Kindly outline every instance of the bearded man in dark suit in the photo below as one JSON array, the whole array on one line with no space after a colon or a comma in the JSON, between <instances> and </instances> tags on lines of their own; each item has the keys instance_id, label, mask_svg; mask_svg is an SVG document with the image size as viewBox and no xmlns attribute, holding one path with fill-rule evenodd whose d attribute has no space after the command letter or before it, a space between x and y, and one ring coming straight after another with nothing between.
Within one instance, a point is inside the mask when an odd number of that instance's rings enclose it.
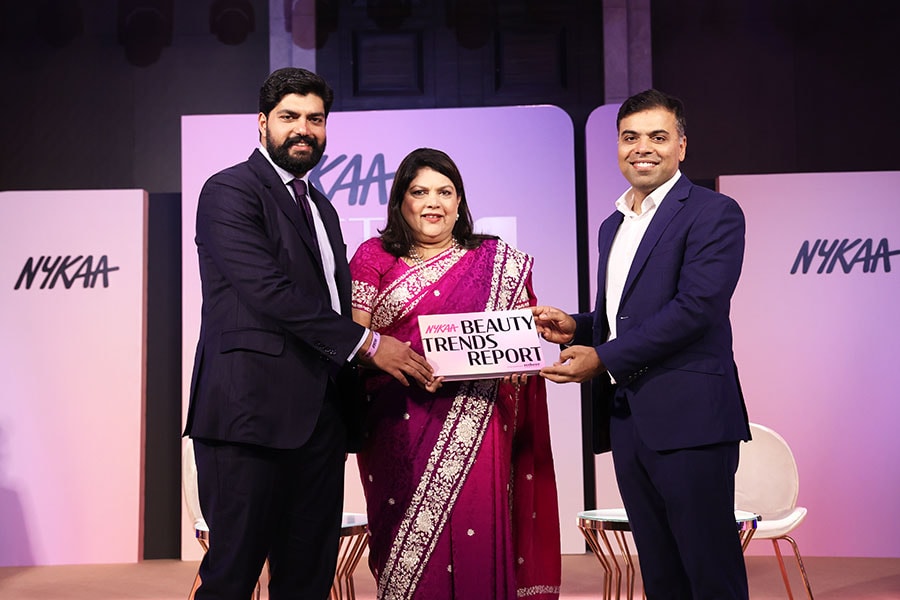
<instances>
[{"instance_id":1,"label":"bearded man in dark suit","mask_svg":"<svg viewBox=\"0 0 900 600\"><path fill-rule=\"evenodd\" d=\"M401 341L371 332L351 320L349 270L337 213L326 196L308 184L307 174L320 161L326 146L326 122L334 94L322 77L303 69L287 68L272 72L260 90L258 124L260 145L246 161L213 175L203 186L197 207L196 234L203 298L200 336L196 352L185 433L194 441L201 508L210 528L210 548L201 563L195 599L249 599L267 557L269 562L269 596L274 600L327 598L333 580L341 524L345 454L348 450L347 419L352 416L354 366L359 362L382 369L408 385L408 377L424 386L434 381L428 363Z\"/></svg>"}]
</instances>

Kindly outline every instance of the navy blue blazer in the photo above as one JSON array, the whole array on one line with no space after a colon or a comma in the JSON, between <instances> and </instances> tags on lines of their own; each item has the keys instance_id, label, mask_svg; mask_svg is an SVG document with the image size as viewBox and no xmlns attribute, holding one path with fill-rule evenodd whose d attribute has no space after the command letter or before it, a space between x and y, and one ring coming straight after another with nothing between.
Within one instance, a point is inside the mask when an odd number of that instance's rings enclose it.
<instances>
[{"instance_id":1,"label":"navy blue blazer","mask_svg":"<svg viewBox=\"0 0 900 600\"><path fill-rule=\"evenodd\" d=\"M609 251L623 216L618 210L602 223L598 237L599 263L597 279L598 291L594 312L575 315L577 325L575 343L593 346L618 385L611 386L606 372L594 380L593 391L594 451L599 452L609 450L608 423L614 395L626 400L639 435L650 448L659 451L750 439L747 415L734 362L729 314L732 295L738 282L743 259L745 224L742 211L734 199L691 183L683 174L658 208L638 248L627 277L616 319L617 337L608 343L605 286Z\"/></svg>"},{"instance_id":2,"label":"navy blue blazer","mask_svg":"<svg viewBox=\"0 0 900 600\"><path fill-rule=\"evenodd\" d=\"M194 364L185 434L194 437L282 448L300 448L311 435L327 392L329 379L336 380L348 366L345 361L361 338L365 329L350 319L350 275L338 215L328 199L310 185L309 192L321 213L335 259L341 314L332 309L322 264L295 200L267 159L256 149L248 160L213 175L204 185L198 201L196 235L203 298L201 326Z\"/></svg>"}]
</instances>

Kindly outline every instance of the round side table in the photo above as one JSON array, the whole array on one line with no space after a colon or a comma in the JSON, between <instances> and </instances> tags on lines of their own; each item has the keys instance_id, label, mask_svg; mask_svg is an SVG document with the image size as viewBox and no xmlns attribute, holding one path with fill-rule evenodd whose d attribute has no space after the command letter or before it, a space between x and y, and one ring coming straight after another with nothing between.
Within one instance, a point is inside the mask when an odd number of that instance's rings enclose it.
<instances>
[{"instance_id":1,"label":"round side table","mask_svg":"<svg viewBox=\"0 0 900 600\"><path fill-rule=\"evenodd\" d=\"M624 567L627 600L632 600L634 592L635 564L625 534L630 531L630 524L624 508L607 508L580 512L577 517L577 524L592 551L604 569L604 600L620 599L622 590L622 572ZM749 511L735 510L735 521L741 539L742 551L746 549L756 529L760 516ZM618 552L614 550L613 545L609 538L608 532L612 532Z\"/></svg>"}]
</instances>

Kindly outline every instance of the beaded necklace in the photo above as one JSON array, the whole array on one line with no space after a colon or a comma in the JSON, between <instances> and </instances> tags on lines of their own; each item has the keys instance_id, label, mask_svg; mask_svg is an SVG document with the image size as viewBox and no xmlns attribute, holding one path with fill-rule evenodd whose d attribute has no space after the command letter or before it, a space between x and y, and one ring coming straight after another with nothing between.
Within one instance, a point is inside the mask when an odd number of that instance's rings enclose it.
<instances>
[{"instance_id":1,"label":"beaded necklace","mask_svg":"<svg viewBox=\"0 0 900 600\"><path fill-rule=\"evenodd\" d=\"M408 257L414 261L414 267L418 267L420 276L426 281L429 286L433 284L443 275L445 266L444 261L433 262L426 264L426 260L418 252L414 245L409 250ZM455 237L449 247L442 250L437 254L427 260L429 261L434 258L450 250L452 254L459 254L461 247ZM438 289L433 292L437 296L441 294Z\"/></svg>"},{"instance_id":2,"label":"beaded necklace","mask_svg":"<svg viewBox=\"0 0 900 600\"><path fill-rule=\"evenodd\" d=\"M415 245L412 245L409 250L407 256L411 259L418 265L423 265L426 259L423 258L419 253ZM454 236L451 244L446 248L439 251L435 256L441 254L447 250L452 249L454 250L460 247L458 242Z\"/></svg>"}]
</instances>

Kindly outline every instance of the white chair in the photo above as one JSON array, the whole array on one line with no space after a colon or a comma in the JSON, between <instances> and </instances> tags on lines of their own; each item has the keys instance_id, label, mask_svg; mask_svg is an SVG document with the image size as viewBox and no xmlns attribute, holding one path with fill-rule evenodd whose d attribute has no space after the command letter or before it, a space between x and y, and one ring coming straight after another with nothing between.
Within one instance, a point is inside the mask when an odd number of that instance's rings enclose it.
<instances>
[{"instance_id":1,"label":"white chair","mask_svg":"<svg viewBox=\"0 0 900 600\"><path fill-rule=\"evenodd\" d=\"M799 490L799 475L796 462L788 444L778 433L762 425L750 423L752 441L741 444L739 468L736 474L735 489L735 507L761 515L753 540L767 539L772 541L789 598L793 600L791 588L778 540L787 540L792 547L809 600L814 598L796 541L789 535L807 516L807 508L797 506Z\"/></svg>"},{"instance_id":2,"label":"white chair","mask_svg":"<svg viewBox=\"0 0 900 600\"><path fill-rule=\"evenodd\" d=\"M196 538L206 552L208 549L209 528L204 518L200 507L197 477L197 471L193 448L192 440L188 438L185 442L182 457L182 485L185 504L188 510L188 515L193 525Z\"/></svg>"}]
</instances>

